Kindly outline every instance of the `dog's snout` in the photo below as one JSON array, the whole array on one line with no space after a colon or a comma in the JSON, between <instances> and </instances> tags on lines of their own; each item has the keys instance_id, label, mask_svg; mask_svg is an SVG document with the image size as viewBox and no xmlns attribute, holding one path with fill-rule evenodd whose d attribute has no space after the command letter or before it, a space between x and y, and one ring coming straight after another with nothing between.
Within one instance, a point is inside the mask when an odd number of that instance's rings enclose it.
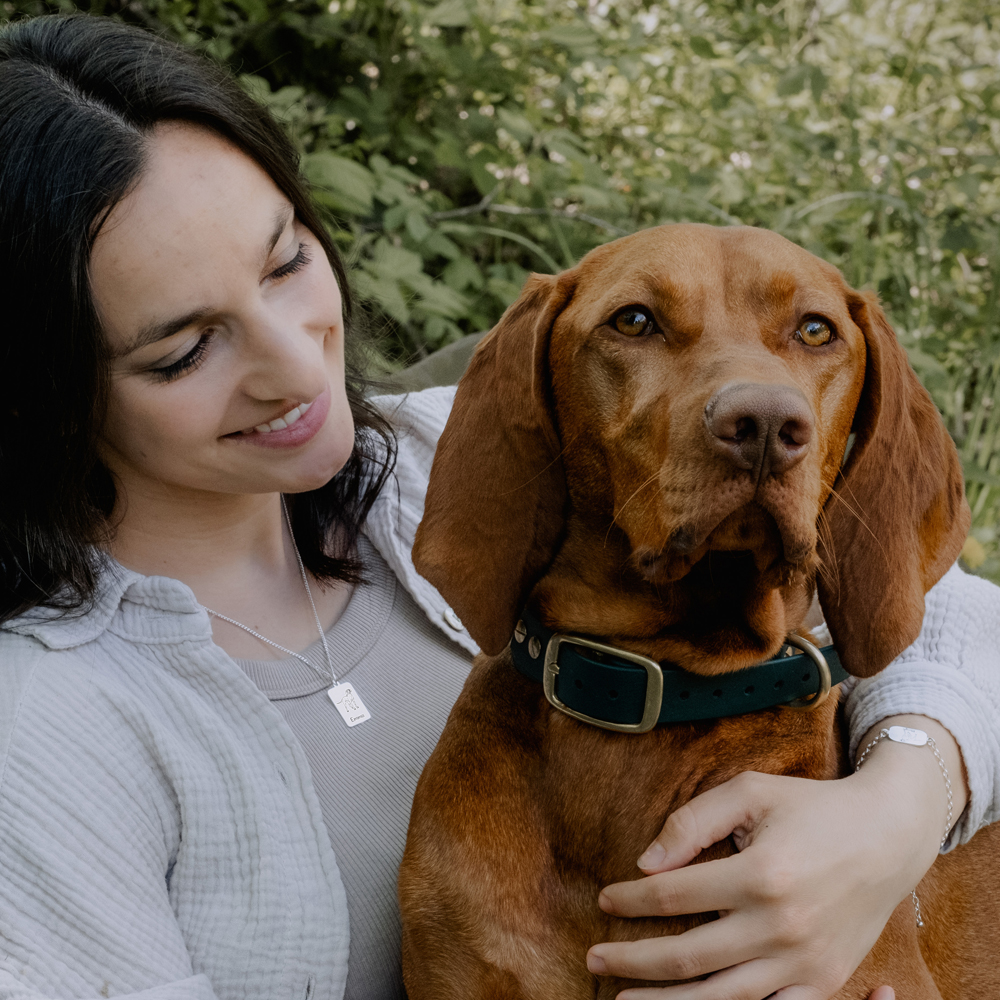
<instances>
[{"instance_id":1,"label":"dog's snout","mask_svg":"<svg viewBox=\"0 0 1000 1000\"><path fill-rule=\"evenodd\" d=\"M782 473L801 461L808 449L813 434L814 422L809 404L801 392L793 386L743 383L724 386L714 394L705 407L705 421L713 448L738 466L762 476Z\"/></svg>"}]
</instances>

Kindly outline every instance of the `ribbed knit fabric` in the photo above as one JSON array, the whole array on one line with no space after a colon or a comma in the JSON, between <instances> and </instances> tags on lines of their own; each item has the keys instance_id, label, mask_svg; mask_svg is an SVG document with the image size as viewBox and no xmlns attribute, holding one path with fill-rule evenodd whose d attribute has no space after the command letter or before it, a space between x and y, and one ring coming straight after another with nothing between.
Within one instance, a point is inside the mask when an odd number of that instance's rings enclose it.
<instances>
[{"instance_id":1,"label":"ribbed knit fabric","mask_svg":"<svg viewBox=\"0 0 1000 1000\"><path fill-rule=\"evenodd\" d=\"M879 675L857 682L847 700L846 709L849 722L852 760L865 733L884 718L897 714L914 713L937 719L952 733L962 750L970 787L970 803L953 829L945 850L969 840L982 826L1000 820L1000 588L954 566L927 595L924 622L920 637Z\"/></svg>"},{"instance_id":2,"label":"ribbed knit fabric","mask_svg":"<svg viewBox=\"0 0 1000 1000\"><path fill-rule=\"evenodd\" d=\"M182 582L124 571L104 574L96 607L86 615L54 621L45 612L20 619L0 634L0 998L140 997L151 1000L340 1000L346 978L349 941L346 899L303 751L286 723L233 660L212 642L208 616Z\"/></svg>"},{"instance_id":3,"label":"ribbed knit fabric","mask_svg":"<svg viewBox=\"0 0 1000 1000\"><path fill-rule=\"evenodd\" d=\"M405 843L411 803L419 775L437 741L471 666L472 656L433 626L370 544L363 538L358 549L367 582L356 587L340 619L326 633L338 681L351 680L373 718L349 729L326 694L330 683L296 659L273 661L237 661L284 716L305 751L347 894L351 931L351 950L345 1000L404 1000L400 964L400 926L396 896L396 876ZM322 673L328 669L319 639L303 653Z\"/></svg>"}]
</instances>

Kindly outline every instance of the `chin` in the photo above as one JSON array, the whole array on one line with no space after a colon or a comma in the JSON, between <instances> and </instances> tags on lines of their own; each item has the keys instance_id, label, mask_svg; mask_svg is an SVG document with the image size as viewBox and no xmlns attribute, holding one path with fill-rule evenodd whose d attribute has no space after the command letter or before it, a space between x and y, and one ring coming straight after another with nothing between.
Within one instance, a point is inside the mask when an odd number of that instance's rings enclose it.
<instances>
[{"instance_id":1,"label":"chin","mask_svg":"<svg viewBox=\"0 0 1000 1000\"><path fill-rule=\"evenodd\" d=\"M339 432L335 440L326 442L324 447L315 449L319 454L303 456L303 464L290 475L288 484L281 487L281 492L292 493L308 492L323 487L343 469L350 459L354 449L353 422L350 436Z\"/></svg>"}]
</instances>

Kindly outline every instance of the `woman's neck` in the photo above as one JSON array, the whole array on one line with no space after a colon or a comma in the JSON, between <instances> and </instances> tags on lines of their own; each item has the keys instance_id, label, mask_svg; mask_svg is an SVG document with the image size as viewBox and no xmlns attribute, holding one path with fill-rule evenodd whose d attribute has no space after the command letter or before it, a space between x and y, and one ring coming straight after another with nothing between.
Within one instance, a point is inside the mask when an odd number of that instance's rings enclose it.
<instances>
[{"instance_id":1,"label":"woman's neck","mask_svg":"<svg viewBox=\"0 0 1000 1000\"><path fill-rule=\"evenodd\" d=\"M296 652L319 638L314 617L302 579L294 544L284 522L280 494L253 494L249 495L161 493L132 489L116 511L117 527L110 551L121 564L142 574L174 577L190 587L200 603L240 622ZM216 643L234 656L255 659L281 658L282 654L236 627L213 617L213 633ZM312 592L323 627L328 628L340 615L350 596L351 587L340 582L319 584L310 576Z\"/></svg>"}]
</instances>

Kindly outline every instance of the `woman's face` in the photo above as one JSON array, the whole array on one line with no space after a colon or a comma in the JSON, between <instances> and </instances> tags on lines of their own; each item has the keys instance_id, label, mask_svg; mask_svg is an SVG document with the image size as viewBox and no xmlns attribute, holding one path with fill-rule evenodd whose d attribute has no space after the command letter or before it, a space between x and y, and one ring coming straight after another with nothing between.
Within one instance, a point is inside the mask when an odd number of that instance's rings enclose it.
<instances>
[{"instance_id":1,"label":"woman's face","mask_svg":"<svg viewBox=\"0 0 1000 1000\"><path fill-rule=\"evenodd\" d=\"M239 494L306 491L323 485L346 463L353 446L353 422L345 392L342 301L335 277L319 241L295 218L291 203L256 162L210 131L178 123L164 123L152 134L146 167L136 187L114 208L93 245L90 272L93 296L115 359L109 409L100 442L101 457L126 492Z\"/></svg>"}]
</instances>

